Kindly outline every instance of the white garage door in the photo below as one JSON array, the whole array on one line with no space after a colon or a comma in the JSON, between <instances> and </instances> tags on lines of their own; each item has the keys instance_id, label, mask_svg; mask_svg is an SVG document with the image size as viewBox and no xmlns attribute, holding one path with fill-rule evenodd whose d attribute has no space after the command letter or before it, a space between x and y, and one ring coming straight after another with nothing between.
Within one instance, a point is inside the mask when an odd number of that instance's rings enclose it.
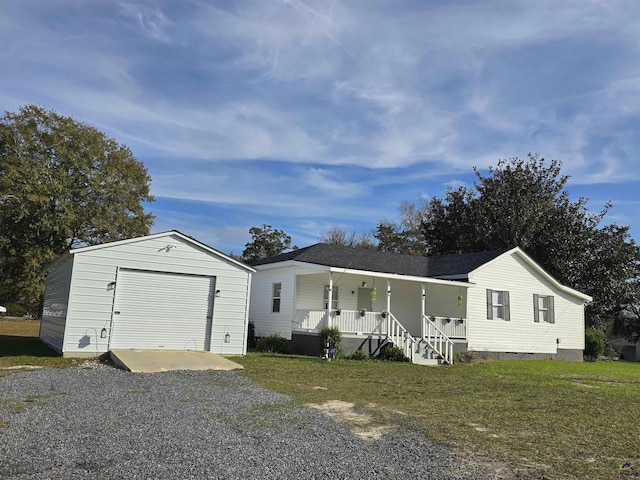
<instances>
[{"instance_id":1,"label":"white garage door","mask_svg":"<svg viewBox=\"0 0 640 480\"><path fill-rule=\"evenodd\" d=\"M121 269L118 274L115 296L110 349L156 349L179 350L209 350L215 286L215 277L189 275Z\"/></svg>"}]
</instances>

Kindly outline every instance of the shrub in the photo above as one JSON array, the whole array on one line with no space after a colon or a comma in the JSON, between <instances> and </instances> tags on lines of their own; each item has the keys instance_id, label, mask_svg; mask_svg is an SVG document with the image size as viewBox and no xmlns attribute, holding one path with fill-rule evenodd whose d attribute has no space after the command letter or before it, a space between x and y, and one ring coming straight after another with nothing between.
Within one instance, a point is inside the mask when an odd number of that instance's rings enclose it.
<instances>
[{"instance_id":1,"label":"shrub","mask_svg":"<svg viewBox=\"0 0 640 480\"><path fill-rule=\"evenodd\" d=\"M454 364L459 363L470 363L473 359L474 358L472 353L468 352L461 352L459 353L454 353L454 354L453 358Z\"/></svg>"},{"instance_id":2,"label":"shrub","mask_svg":"<svg viewBox=\"0 0 640 480\"><path fill-rule=\"evenodd\" d=\"M20 304L11 302L4 305L7 309L7 315L9 316L20 317L29 314L28 309L24 306Z\"/></svg>"},{"instance_id":3,"label":"shrub","mask_svg":"<svg viewBox=\"0 0 640 480\"><path fill-rule=\"evenodd\" d=\"M357 350L348 358L352 360L364 361L368 361L370 358L368 354L365 351L361 350Z\"/></svg>"},{"instance_id":4,"label":"shrub","mask_svg":"<svg viewBox=\"0 0 640 480\"><path fill-rule=\"evenodd\" d=\"M380 353L377 358L380 360L398 362L410 362L410 359L405 355L403 350L399 347L394 345L388 345Z\"/></svg>"},{"instance_id":5,"label":"shrub","mask_svg":"<svg viewBox=\"0 0 640 480\"><path fill-rule=\"evenodd\" d=\"M584 356L586 360L592 361L596 361L601 354L603 353L605 344L605 336L603 331L593 328L588 328L585 332L585 345Z\"/></svg>"},{"instance_id":6,"label":"shrub","mask_svg":"<svg viewBox=\"0 0 640 480\"><path fill-rule=\"evenodd\" d=\"M341 341L342 339L340 330L336 327L325 327L321 330L320 334L321 352L328 348L335 348L336 354L336 358L342 355Z\"/></svg>"},{"instance_id":7,"label":"shrub","mask_svg":"<svg viewBox=\"0 0 640 480\"><path fill-rule=\"evenodd\" d=\"M255 349L256 347L255 326L256 325L252 322L248 322L247 339L247 349Z\"/></svg>"},{"instance_id":8,"label":"shrub","mask_svg":"<svg viewBox=\"0 0 640 480\"><path fill-rule=\"evenodd\" d=\"M263 352L274 353L289 354L289 340L286 339L278 334L274 334L269 336L260 338L256 343L256 347L258 351Z\"/></svg>"}]
</instances>

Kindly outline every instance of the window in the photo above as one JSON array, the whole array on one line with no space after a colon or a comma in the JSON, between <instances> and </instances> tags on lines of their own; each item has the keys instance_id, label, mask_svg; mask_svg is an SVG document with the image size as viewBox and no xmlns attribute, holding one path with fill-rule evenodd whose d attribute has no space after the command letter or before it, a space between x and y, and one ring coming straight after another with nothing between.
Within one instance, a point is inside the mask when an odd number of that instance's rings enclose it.
<instances>
[{"instance_id":1,"label":"window","mask_svg":"<svg viewBox=\"0 0 640 480\"><path fill-rule=\"evenodd\" d=\"M555 323L554 304L554 297L534 294L533 296L534 308L534 322L540 322Z\"/></svg>"},{"instance_id":2,"label":"window","mask_svg":"<svg viewBox=\"0 0 640 480\"><path fill-rule=\"evenodd\" d=\"M338 308L339 291L337 286L333 286L332 296L332 300L331 309L334 310ZM325 285L324 288L323 304L325 309L329 308L328 302L329 294L329 285Z\"/></svg>"},{"instance_id":3,"label":"window","mask_svg":"<svg viewBox=\"0 0 640 480\"><path fill-rule=\"evenodd\" d=\"M500 291L487 289L487 319L502 319L508 321L510 320L510 312L509 291Z\"/></svg>"},{"instance_id":4,"label":"window","mask_svg":"<svg viewBox=\"0 0 640 480\"><path fill-rule=\"evenodd\" d=\"M280 312L281 296L281 283L273 283L272 286L272 313L276 313Z\"/></svg>"}]
</instances>

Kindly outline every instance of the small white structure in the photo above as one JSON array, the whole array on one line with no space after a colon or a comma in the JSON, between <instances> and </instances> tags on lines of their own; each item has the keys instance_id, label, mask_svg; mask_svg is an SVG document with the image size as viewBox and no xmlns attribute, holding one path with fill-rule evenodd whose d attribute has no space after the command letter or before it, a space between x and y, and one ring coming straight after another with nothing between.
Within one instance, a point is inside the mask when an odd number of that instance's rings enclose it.
<instances>
[{"instance_id":1,"label":"small white structure","mask_svg":"<svg viewBox=\"0 0 640 480\"><path fill-rule=\"evenodd\" d=\"M113 349L152 349L209 351L220 354L245 354L246 350L249 299L253 269L177 231L170 231L152 235L70 250L47 267L47 278L40 334L41 340L65 356L78 357L95 356Z\"/></svg>"},{"instance_id":2,"label":"small white structure","mask_svg":"<svg viewBox=\"0 0 640 480\"><path fill-rule=\"evenodd\" d=\"M290 339L293 352L317 354L319 349L318 334L323 327L334 326L341 331L346 352L363 349L374 355L387 344L399 345L415 363L453 362L453 353L467 351L494 358L548 358L581 361L584 347L584 303L592 300L589 296L560 284L519 248L459 255L420 257L324 244L318 244L257 262L254 267L250 320L255 324L256 337L278 334Z\"/></svg>"}]
</instances>

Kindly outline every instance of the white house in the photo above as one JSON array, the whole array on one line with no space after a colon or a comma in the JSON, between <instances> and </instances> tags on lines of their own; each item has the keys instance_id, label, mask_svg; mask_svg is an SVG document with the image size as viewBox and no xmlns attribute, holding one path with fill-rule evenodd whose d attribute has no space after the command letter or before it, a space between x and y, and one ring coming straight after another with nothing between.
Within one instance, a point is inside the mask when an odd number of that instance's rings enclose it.
<instances>
[{"instance_id":1,"label":"white house","mask_svg":"<svg viewBox=\"0 0 640 480\"><path fill-rule=\"evenodd\" d=\"M420 257L324 244L318 244L257 262L253 279L250 314L258 337L279 334L290 340L293 352L317 354L320 350L318 335L324 326L337 326L342 333L345 350L365 349L372 355L389 343L397 344L416 363L453 362L453 352L469 351L492 358L547 358L581 361L584 347L584 303L592 300L589 296L562 285L546 272L519 248L459 255Z\"/></svg>"},{"instance_id":2,"label":"white house","mask_svg":"<svg viewBox=\"0 0 640 480\"><path fill-rule=\"evenodd\" d=\"M95 356L113 349L153 349L209 351L221 354L244 354L246 350L249 299L253 269L177 231L171 231L142 237L71 250L48 266L40 339L65 356Z\"/></svg>"}]
</instances>

